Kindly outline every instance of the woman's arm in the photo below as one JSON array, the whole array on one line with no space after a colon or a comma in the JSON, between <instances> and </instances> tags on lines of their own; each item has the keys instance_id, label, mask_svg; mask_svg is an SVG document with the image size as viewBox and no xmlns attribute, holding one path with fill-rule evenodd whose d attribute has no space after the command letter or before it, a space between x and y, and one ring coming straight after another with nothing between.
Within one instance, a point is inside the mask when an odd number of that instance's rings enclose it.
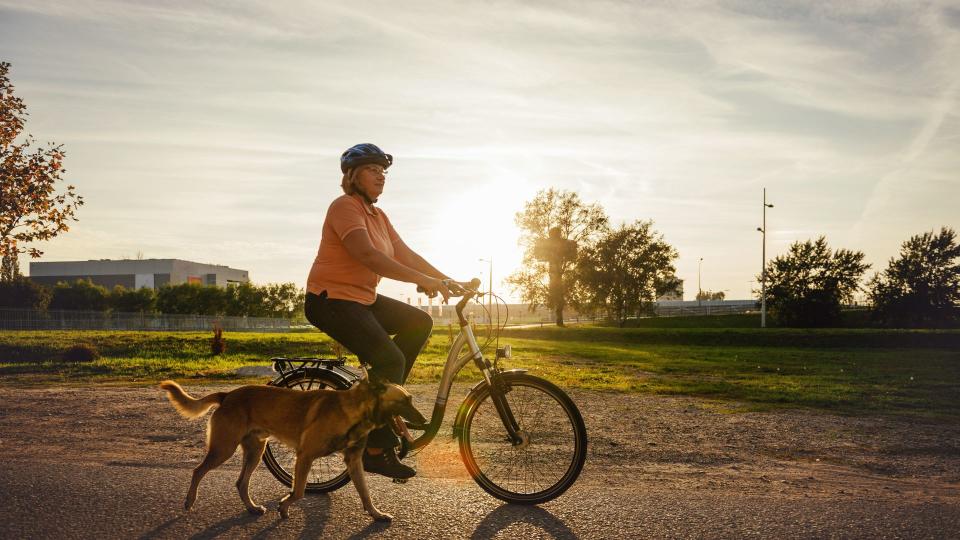
<instances>
[{"instance_id":1,"label":"woman's arm","mask_svg":"<svg viewBox=\"0 0 960 540\"><path fill-rule=\"evenodd\" d=\"M372 244L365 229L357 229L345 236L342 241L348 253L366 267L381 276L418 285L429 295L438 293L442 294L445 300L450 297L450 292L441 280L447 278L423 260L435 275L429 275L419 270L397 261L378 250ZM400 258L405 261L409 259Z\"/></svg>"}]
</instances>

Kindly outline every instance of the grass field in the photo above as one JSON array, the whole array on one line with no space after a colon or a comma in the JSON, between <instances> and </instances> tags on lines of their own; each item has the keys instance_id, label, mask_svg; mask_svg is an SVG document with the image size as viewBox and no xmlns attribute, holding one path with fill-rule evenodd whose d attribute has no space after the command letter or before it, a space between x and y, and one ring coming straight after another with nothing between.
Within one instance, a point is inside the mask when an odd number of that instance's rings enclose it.
<instances>
[{"instance_id":1,"label":"grass field","mask_svg":"<svg viewBox=\"0 0 960 540\"><path fill-rule=\"evenodd\" d=\"M628 327L651 328L759 328L761 323L761 313L746 313L742 314L710 315L706 316L650 317L635 319L628 319L624 325ZM844 328L871 328L870 312L865 309L849 309L841 312L841 316L837 326ZM776 327L776 322L774 318L768 316L767 323L770 328Z\"/></svg>"},{"instance_id":2,"label":"grass field","mask_svg":"<svg viewBox=\"0 0 960 540\"><path fill-rule=\"evenodd\" d=\"M547 327L505 330L499 342L513 344L515 355L505 366L526 368L564 386L608 391L692 395L740 402L752 409L775 407L807 407L853 413L902 414L960 418L960 331L820 330L721 328L674 328L670 329L581 327L563 329ZM271 356L303 356L330 355L330 342L319 332L283 334L226 333L227 354L214 357L210 353L210 333L64 332L0 332L0 384L152 383L164 378L231 381L250 381L234 374L238 367L254 364L266 365ZM413 370L410 382L426 383L439 381L450 339L447 328L438 328ZM59 360L64 350L77 343L86 343L98 348L102 358L90 363L70 363ZM471 366L460 375L463 381L479 380L478 374Z\"/></svg>"}]
</instances>

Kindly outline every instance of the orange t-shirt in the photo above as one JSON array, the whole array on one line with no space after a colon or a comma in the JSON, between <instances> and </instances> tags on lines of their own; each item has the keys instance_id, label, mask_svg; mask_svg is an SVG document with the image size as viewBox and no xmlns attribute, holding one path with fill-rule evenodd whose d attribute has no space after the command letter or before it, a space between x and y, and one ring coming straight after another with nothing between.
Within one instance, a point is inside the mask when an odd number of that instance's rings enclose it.
<instances>
[{"instance_id":1,"label":"orange t-shirt","mask_svg":"<svg viewBox=\"0 0 960 540\"><path fill-rule=\"evenodd\" d=\"M343 195L332 202L328 209L322 230L321 243L307 280L307 291L318 295L326 291L329 298L355 301L367 305L373 304L376 298L376 288L381 277L352 257L342 243L346 235L358 229L365 229L374 248L393 258L395 254L394 245L400 238L384 212L378 208L366 205L360 196Z\"/></svg>"}]
</instances>

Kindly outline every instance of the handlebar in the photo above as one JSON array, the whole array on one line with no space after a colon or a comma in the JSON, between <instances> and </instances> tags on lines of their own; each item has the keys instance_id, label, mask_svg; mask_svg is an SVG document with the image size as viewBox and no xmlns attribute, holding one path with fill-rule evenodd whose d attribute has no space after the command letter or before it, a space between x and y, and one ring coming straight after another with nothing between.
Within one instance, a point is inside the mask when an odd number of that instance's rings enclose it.
<instances>
[{"instance_id":1,"label":"handlebar","mask_svg":"<svg viewBox=\"0 0 960 540\"><path fill-rule=\"evenodd\" d=\"M474 278L468 282L459 282L451 280L443 280L443 283L446 285L452 296L462 296L461 300L457 303L455 309L461 327L467 326L468 323L463 314L463 310L470 300L478 294L481 283L479 278ZM422 287L418 286L417 292L425 292Z\"/></svg>"},{"instance_id":2,"label":"handlebar","mask_svg":"<svg viewBox=\"0 0 960 540\"><path fill-rule=\"evenodd\" d=\"M480 286L481 282L478 278L474 278L468 282L459 282L452 280L442 280L442 283L448 288L451 297L464 296L472 295L477 293ZM422 293L426 291L421 286L417 286L416 291ZM435 298L436 294L430 296Z\"/></svg>"}]
</instances>

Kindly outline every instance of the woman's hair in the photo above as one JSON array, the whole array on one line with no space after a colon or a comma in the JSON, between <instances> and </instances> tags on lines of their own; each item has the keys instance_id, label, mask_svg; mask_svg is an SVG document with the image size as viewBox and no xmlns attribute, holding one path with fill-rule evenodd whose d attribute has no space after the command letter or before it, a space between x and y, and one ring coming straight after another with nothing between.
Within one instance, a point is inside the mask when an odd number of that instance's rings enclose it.
<instances>
[{"instance_id":1,"label":"woman's hair","mask_svg":"<svg viewBox=\"0 0 960 540\"><path fill-rule=\"evenodd\" d=\"M354 181L354 178L361 168L362 167L354 167L354 168L347 170L344 174L342 178L341 187L344 193L348 195L352 195L356 193Z\"/></svg>"}]
</instances>

